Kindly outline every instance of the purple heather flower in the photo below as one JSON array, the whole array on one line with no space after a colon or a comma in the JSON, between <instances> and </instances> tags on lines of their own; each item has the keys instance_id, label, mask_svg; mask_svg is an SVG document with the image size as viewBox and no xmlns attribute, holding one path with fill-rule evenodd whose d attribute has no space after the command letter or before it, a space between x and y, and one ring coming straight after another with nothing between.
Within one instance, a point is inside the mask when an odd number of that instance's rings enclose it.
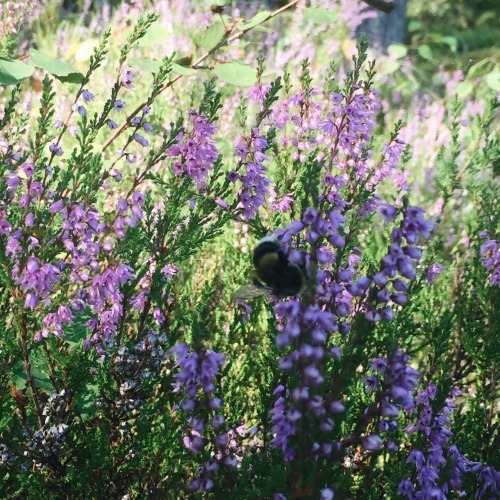
<instances>
[{"instance_id":1,"label":"purple heather flower","mask_svg":"<svg viewBox=\"0 0 500 500\"><path fill-rule=\"evenodd\" d=\"M481 247L480 252L482 262L485 268L489 271L490 277L490 285L495 286L500 286L500 242L490 239L485 242Z\"/></svg>"},{"instance_id":2,"label":"purple heather flower","mask_svg":"<svg viewBox=\"0 0 500 500\"><path fill-rule=\"evenodd\" d=\"M229 208L229 204L225 201L219 197L216 197L214 201L218 205L222 208L225 209Z\"/></svg>"},{"instance_id":3,"label":"purple heather flower","mask_svg":"<svg viewBox=\"0 0 500 500\"><path fill-rule=\"evenodd\" d=\"M134 133L134 140L140 144L141 146L145 147L149 146L149 141L142 136L136 133L135 135Z\"/></svg>"},{"instance_id":4,"label":"purple heather flower","mask_svg":"<svg viewBox=\"0 0 500 500\"><path fill-rule=\"evenodd\" d=\"M134 88L133 81L134 69L130 68L131 67L127 67L122 70L122 83L121 81L122 86L123 86L128 89L132 89Z\"/></svg>"},{"instance_id":5,"label":"purple heather flower","mask_svg":"<svg viewBox=\"0 0 500 500\"><path fill-rule=\"evenodd\" d=\"M414 487L410 480L403 480L399 485L397 492L399 494L408 498L413 498Z\"/></svg>"},{"instance_id":6,"label":"purple heather flower","mask_svg":"<svg viewBox=\"0 0 500 500\"><path fill-rule=\"evenodd\" d=\"M333 489L329 488L324 488L326 489L322 489L320 495L320 500L333 500L334 498L334 493Z\"/></svg>"},{"instance_id":7,"label":"purple heather flower","mask_svg":"<svg viewBox=\"0 0 500 500\"><path fill-rule=\"evenodd\" d=\"M367 392L371 392L373 391L377 388L378 384L378 378L373 376L366 376L368 377L363 377L361 380L365 385Z\"/></svg>"},{"instance_id":8,"label":"purple heather flower","mask_svg":"<svg viewBox=\"0 0 500 500\"><path fill-rule=\"evenodd\" d=\"M27 178L31 178L34 173L35 169L35 165L32 163L25 163L19 168L23 171Z\"/></svg>"},{"instance_id":9,"label":"purple heather flower","mask_svg":"<svg viewBox=\"0 0 500 500\"><path fill-rule=\"evenodd\" d=\"M0 234L2 234L9 235L12 231L12 226L7 220L1 219L1 212L0 215Z\"/></svg>"},{"instance_id":10,"label":"purple heather flower","mask_svg":"<svg viewBox=\"0 0 500 500\"><path fill-rule=\"evenodd\" d=\"M93 100L94 99L94 95L87 89L83 89L82 94L83 99L87 102L89 102Z\"/></svg>"},{"instance_id":11,"label":"purple heather flower","mask_svg":"<svg viewBox=\"0 0 500 500\"><path fill-rule=\"evenodd\" d=\"M383 444L383 441L379 436L375 435L370 435L372 436L367 436L362 439L362 445L365 450L370 451L375 451L381 448Z\"/></svg>"},{"instance_id":12,"label":"purple heather flower","mask_svg":"<svg viewBox=\"0 0 500 500\"><path fill-rule=\"evenodd\" d=\"M60 147L55 144L51 144L49 147L49 151L58 156L62 156L63 155L63 151L61 147Z\"/></svg>"},{"instance_id":13,"label":"purple heather flower","mask_svg":"<svg viewBox=\"0 0 500 500\"><path fill-rule=\"evenodd\" d=\"M6 180L7 188L8 191L15 191L18 186L20 183L20 179L17 175L13 173L9 173Z\"/></svg>"},{"instance_id":14,"label":"purple heather flower","mask_svg":"<svg viewBox=\"0 0 500 500\"><path fill-rule=\"evenodd\" d=\"M125 103L121 100L115 100L113 104L113 105L115 111L120 112L124 110L125 108Z\"/></svg>"},{"instance_id":15,"label":"purple heather flower","mask_svg":"<svg viewBox=\"0 0 500 500\"><path fill-rule=\"evenodd\" d=\"M385 359L381 358L376 358L372 360L371 365L371 369L380 373L383 374L386 372L387 366L387 362Z\"/></svg>"}]
</instances>

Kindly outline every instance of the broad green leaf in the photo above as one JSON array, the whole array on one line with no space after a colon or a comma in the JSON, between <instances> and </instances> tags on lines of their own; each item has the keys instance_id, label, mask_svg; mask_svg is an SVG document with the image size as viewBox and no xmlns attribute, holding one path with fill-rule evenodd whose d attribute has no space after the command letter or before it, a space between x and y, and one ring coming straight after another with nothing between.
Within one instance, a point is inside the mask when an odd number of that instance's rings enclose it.
<instances>
[{"instance_id":1,"label":"broad green leaf","mask_svg":"<svg viewBox=\"0 0 500 500\"><path fill-rule=\"evenodd\" d=\"M99 40L90 38L84 41L73 46L69 49L68 54L74 54L75 60L79 62L84 62L88 61L93 54L94 50L99 44Z\"/></svg>"},{"instance_id":2,"label":"broad green leaf","mask_svg":"<svg viewBox=\"0 0 500 500\"><path fill-rule=\"evenodd\" d=\"M24 364L22 360L20 360L12 366L10 381L15 385L17 389L25 389L27 382L27 376L24 368ZM44 389L48 391L53 391L54 388L47 374L43 371L33 364L31 364L31 373L33 377L34 381L36 387Z\"/></svg>"},{"instance_id":3,"label":"broad green leaf","mask_svg":"<svg viewBox=\"0 0 500 500\"><path fill-rule=\"evenodd\" d=\"M83 393L79 392L77 396L77 406L83 421L89 420L97 414L98 409L95 404L95 400L99 397L99 389L97 385L91 384L86 384L86 391Z\"/></svg>"},{"instance_id":4,"label":"broad green leaf","mask_svg":"<svg viewBox=\"0 0 500 500\"><path fill-rule=\"evenodd\" d=\"M311 8L313 7L305 9L304 16L311 21L316 24L331 24L338 18L336 13L324 8Z\"/></svg>"},{"instance_id":5,"label":"broad green leaf","mask_svg":"<svg viewBox=\"0 0 500 500\"><path fill-rule=\"evenodd\" d=\"M397 71L401 67L401 63L398 61L392 61L385 69L384 73L388 74L392 74Z\"/></svg>"},{"instance_id":6,"label":"broad green leaf","mask_svg":"<svg viewBox=\"0 0 500 500\"><path fill-rule=\"evenodd\" d=\"M418 48L418 54L423 58L429 60L433 59L433 57L431 49L429 46L424 44L425 45L420 45Z\"/></svg>"},{"instance_id":7,"label":"broad green leaf","mask_svg":"<svg viewBox=\"0 0 500 500\"><path fill-rule=\"evenodd\" d=\"M2 57L0 57L0 85L12 85L17 84L21 82L30 77L34 70L33 66L26 64L22 62Z\"/></svg>"},{"instance_id":8,"label":"broad green leaf","mask_svg":"<svg viewBox=\"0 0 500 500\"><path fill-rule=\"evenodd\" d=\"M419 21L415 19L410 19L409 23L408 24L408 32L414 32L420 30L422 27L422 23Z\"/></svg>"},{"instance_id":9,"label":"broad green leaf","mask_svg":"<svg viewBox=\"0 0 500 500\"><path fill-rule=\"evenodd\" d=\"M174 62L172 64L172 71L177 74L185 76L189 76L194 74L197 72L194 69L180 65Z\"/></svg>"},{"instance_id":10,"label":"broad green leaf","mask_svg":"<svg viewBox=\"0 0 500 500\"><path fill-rule=\"evenodd\" d=\"M500 71L497 67L495 70L487 74L485 78L486 84L493 90L499 93L500 89Z\"/></svg>"},{"instance_id":11,"label":"broad green leaf","mask_svg":"<svg viewBox=\"0 0 500 500\"><path fill-rule=\"evenodd\" d=\"M213 22L201 35L199 45L207 52L214 48L222 39L224 35L225 31L223 26L221 22Z\"/></svg>"},{"instance_id":12,"label":"broad green leaf","mask_svg":"<svg viewBox=\"0 0 500 500\"><path fill-rule=\"evenodd\" d=\"M271 12L267 11L261 11L254 16L246 23L242 24L239 28L241 31L251 29L257 26L267 19Z\"/></svg>"},{"instance_id":13,"label":"broad green leaf","mask_svg":"<svg viewBox=\"0 0 500 500\"><path fill-rule=\"evenodd\" d=\"M443 35L442 35L438 33L427 33L426 38L428 38L426 39L435 43L442 43L443 39Z\"/></svg>"},{"instance_id":14,"label":"broad green leaf","mask_svg":"<svg viewBox=\"0 0 500 500\"><path fill-rule=\"evenodd\" d=\"M466 77L469 79L474 79L482 76L489 72L490 59L483 59L470 67Z\"/></svg>"},{"instance_id":15,"label":"broad green leaf","mask_svg":"<svg viewBox=\"0 0 500 500\"><path fill-rule=\"evenodd\" d=\"M256 69L244 64L238 63L219 64L215 69L215 72L219 78L228 83L238 86L252 86L257 80L257 74Z\"/></svg>"},{"instance_id":16,"label":"broad green leaf","mask_svg":"<svg viewBox=\"0 0 500 500\"><path fill-rule=\"evenodd\" d=\"M400 44L391 44L387 49L389 54L395 58L398 59L402 58L406 56L408 52L408 50L407 46Z\"/></svg>"},{"instance_id":17,"label":"broad green leaf","mask_svg":"<svg viewBox=\"0 0 500 500\"><path fill-rule=\"evenodd\" d=\"M207 4L212 5L210 6L223 7L231 3L233 1L231 0L205 0Z\"/></svg>"},{"instance_id":18,"label":"broad green leaf","mask_svg":"<svg viewBox=\"0 0 500 500\"><path fill-rule=\"evenodd\" d=\"M167 30L162 26L158 24L152 24L149 28L144 36L138 42L138 46L145 47L153 46L162 44L169 40L169 34Z\"/></svg>"},{"instance_id":19,"label":"broad green leaf","mask_svg":"<svg viewBox=\"0 0 500 500\"><path fill-rule=\"evenodd\" d=\"M131 63L135 66L144 70L145 71L153 73L158 73L160 69L161 61L153 60L145 58L132 58ZM185 76L188 76L196 73L196 70L186 67L172 61L172 71L177 74Z\"/></svg>"},{"instance_id":20,"label":"broad green leaf","mask_svg":"<svg viewBox=\"0 0 500 500\"><path fill-rule=\"evenodd\" d=\"M474 87L473 83L470 81L462 81L457 84L456 89L455 91L458 98L462 99L469 95L472 91L473 91Z\"/></svg>"},{"instance_id":21,"label":"broad green leaf","mask_svg":"<svg viewBox=\"0 0 500 500\"><path fill-rule=\"evenodd\" d=\"M65 331L64 340L72 347L79 345L88 336L88 332L85 323L93 316L88 308L87 310L82 312L75 315L73 323L65 327Z\"/></svg>"},{"instance_id":22,"label":"broad green leaf","mask_svg":"<svg viewBox=\"0 0 500 500\"><path fill-rule=\"evenodd\" d=\"M132 65L142 69L146 71L154 73L158 73L160 69L161 65L161 61L158 61L145 58L133 58L129 61L133 64Z\"/></svg>"},{"instance_id":23,"label":"broad green leaf","mask_svg":"<svg viewBox=\"0 0 500 500\"><path fill-rule=\"evenodd\" d=\"M458 43L457 38L456 38L452 36L443 36L442 38L442 42L448 45L453 52L456 52L458 48Z\"/></svg>"},{"instance_id":24,"label":"broad green leaf","mask_svg":"<svg viewBox=\"0 0 500 500\"><path fill-rule=\"evenodd\" d=\"M30 49L30 60L34 65L43 69L63 82L70 83L81 83L84 76L73 67L64 62L50 56L36 49Z\"/></svg>"}]
</instances>

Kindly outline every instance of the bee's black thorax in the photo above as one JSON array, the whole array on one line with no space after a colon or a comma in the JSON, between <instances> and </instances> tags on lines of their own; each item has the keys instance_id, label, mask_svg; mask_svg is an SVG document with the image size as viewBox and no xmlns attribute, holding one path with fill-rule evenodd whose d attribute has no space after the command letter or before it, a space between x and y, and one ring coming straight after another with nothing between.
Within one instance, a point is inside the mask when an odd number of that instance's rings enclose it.
<instances>
[{"instance_id":1,"label":"bee's black thorax","mask_svg":"<svg viewBox=\"0 0 500 500\"><path fill-rule=\"evenodd\" d=\"M255 267L258 268L260 262L263 257L268 256L274 254L282 254L286 262L286 258L283 253L278 243L274 241L267 240L260 243L255 247L253 255L253 262Z\"/></svg>"},{"instance_id":2,"label":"bee's black thorax","mask_svg":"<svg viewBox=\"0 0 500 500\"><path fill-rule=\"evenodd\" d=\"M292 296L298 294L305 284L305 277L302 269L295 265L290 263L277 242L272 240L265 240L258 244L254 250L253 259L255 267L254 276L254 285L271 289L273 294L279 297Z\"/></svg>"}]
</instances>

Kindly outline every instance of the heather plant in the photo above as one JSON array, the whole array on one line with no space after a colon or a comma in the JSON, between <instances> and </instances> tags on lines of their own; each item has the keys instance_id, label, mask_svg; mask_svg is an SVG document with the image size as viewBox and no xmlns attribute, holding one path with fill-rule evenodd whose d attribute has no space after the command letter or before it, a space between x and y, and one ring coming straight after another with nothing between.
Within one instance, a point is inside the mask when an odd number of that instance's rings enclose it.
<instances>
[{"instance_id":1,"label":"heather plant","mask_svg":"<svg viewBox=\"0 0 500 500\"><path fill-rule=\"evenodd\" d=\"M386 97L389 83L379 78L362 40L350 62L340 59L326 68L317 62L339 51L338 39L325 45L316 61L311 37L327 37L318 15L337 20L330 2L307 7L300 1L271 13L258 13L244 24L236 17L198 11L196 20L208 28L192 40L191 62L152 46L166 18L147 12L130 27L118 49L111 30L103 30L83 72L32 48L29 64L5 57L0 68L7 96L1 121L0 290L0 491L7 497L220 497L224 495L244 498L494 498L500 494L497 363L499 332L500 237L498 224L498 98L485 88L479 113L464 115L468 104L456 98L447 99L441 129L445 138L428 135L429 152L409 124L422 125L411 113L406 124L394 118ZM251 249L261 237L274 234L289 261L304 270L305 286L298 296L231 300L232 290L251 281ZM294 21L302 29L297 46L244 50L254 31L299 2ZM122 6L114 12L100 12L107 19L127 24L144 5ZM25 79L41 83L40 94L31 97ZM422 170L432 161L434 174L422 183ZM290 66L278 72L273 68L286 58Z\"/></svg>"}]
</instances>

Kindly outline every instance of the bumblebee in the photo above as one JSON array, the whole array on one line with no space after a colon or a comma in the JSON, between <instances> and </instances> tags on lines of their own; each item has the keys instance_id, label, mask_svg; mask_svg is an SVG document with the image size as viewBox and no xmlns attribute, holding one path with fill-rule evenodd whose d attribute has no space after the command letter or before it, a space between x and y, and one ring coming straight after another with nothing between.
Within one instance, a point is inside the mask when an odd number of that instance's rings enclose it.
<instances>
[{"instance_id":1,"label":"bumblebee","mask_svg":"<svg viewBox=\"0 0 500 500\"><path fill-rule=\"evenodd\" d=\"M282 250L278 241L275 236L267 236L258 242L253 251L253 263L255 268L252 272L252 284L242 286L232 294L232 299L249 299L272 293L278 297L284 297L297 295L304 287L306 283L306 278L303 269L297 265L290 263L288 259Z\"/></svg>"}]
</instances>

